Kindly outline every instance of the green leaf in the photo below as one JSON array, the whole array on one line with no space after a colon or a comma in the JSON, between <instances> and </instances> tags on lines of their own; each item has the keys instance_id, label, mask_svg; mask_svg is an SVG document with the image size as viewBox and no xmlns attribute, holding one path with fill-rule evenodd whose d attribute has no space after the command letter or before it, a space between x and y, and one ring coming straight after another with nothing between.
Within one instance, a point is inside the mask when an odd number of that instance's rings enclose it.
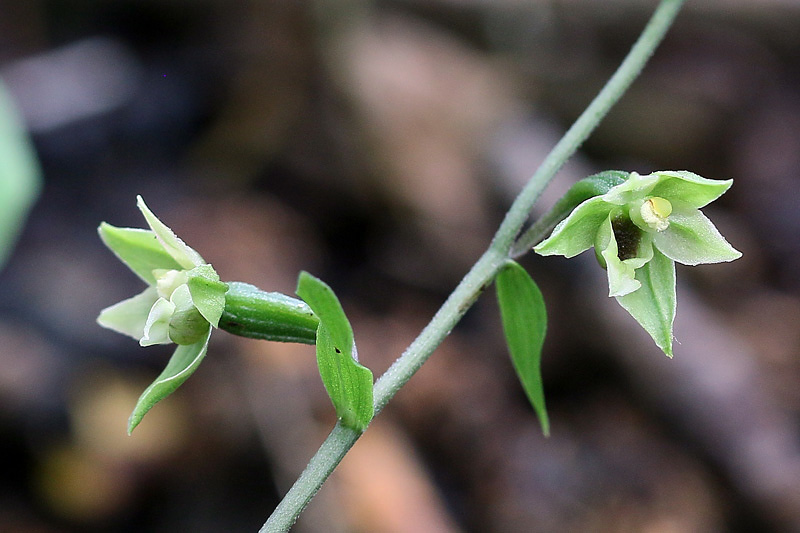
<instances>
[{"instance_id":1,"label":"green leaf","mask_svg":"<svg viewBox=\"0 0 800 533\"><path fill-rule=\"evenodd\" d=\"M615 206L604 201L602 197L596 196L582 203L564 220L557 225L549 237L534 247L534 251L544 256L551 255L563 255L569 259L594 246L595 236L600 226Z\"/></svg>"},{"instance_id":2,"label":"green leaf","mask_svg":"<svg viewBox=\"0 0 800 533\"><path fill-rule=\"evenodd\" d=\"M496 278L496 289L504 332L514 367L529 400L538 417L544 434L549 436L549 421L546 409L540 366L541 362L541 353L547 326L547 316L543 297L537 285L522 267L515 262L509 261Z\"/></svg>"},{"instance_id":3,"label":"green leaf","mask_svg":"<svg viewBox=\"0 0 800 533\"><path fill-rule=\"evenodd\" d=\"M371 371L340 350L325 326L325 322L321 321L317 331L317 358L320 375L338 416L344 426L360 432L364 431L374 415L373 398L373 376Z\"/></svg>"},{"instance_id":4,"label":"green leaf","mask_svg":"<svg viewBox=\"0 0 800 533\"><path fill-rule=\"evenodd\" d=\"M665 230L654 235L654 243L659 250L672 260L687 265L726 262L739 258L742 254L731 246L719 232L712 222L703 213L695 209L687 212L674 212L669 218L669 227Z\"/></svg>"},{"instance_id":5,"label":"green leaf","mask_svg":"<svg viewBox=\"0 0 800 533\"><path fill-rule=\"evenodd\" d=\"M201 341L191 345L182 345L177 347L164 370L148 388L141 395L129 419L128 428L129 436L148 411L159 401L173 393L187 378L193 374L206 354L212 326L208 325L208 332Z\"/></svg>"},{"instance_id":6,"label":"green leaf","mask_svg":"<svg viewBox=\"0 0 800 533\"><path fill-rule=\"evenodd\" d=\"M301 272L298 280L297 293L310 307L320 320L316 342L318 366L323 383L329 395L342 424L357 431L362 431L366 428L373 416L373 377L371 371L357 362L352 330L339 301L329 286L317 278L306 272Z\"/></svg>"},{"instance_id":7,"label":"green leaf","mask_svg":"<svg viewBox=\"0 0 800 533\"><path fill-rule=\"evenodd\" d=\"M218 324L219 328L236 335L264 340L315 344L319 320L308 305L301 300L276 292L265 292L250 284L238 282L228 283L229 290L225 295L225 308Z\"/></svg>"},{"instance_id":8,"label":"green leaf","mask_svg":"<svg viewBox=\"0 0 800 533\"><path fill-rule=\"evenodd\" d=\"M651 336L658 347L662 349L667 356L672 357L673 324L676 308L676 286L674 262L655 249L651 260L636 271L636 280L642 284L638 290L616 298L623 308L627 310Z\"/></svg>"},{"instance_id":9,"label":"green leaf","mask_svg":"<svg viewBox=\"0 0 800 533\"><path fill-rule=\"evenodd\" d=\"M220 281L218 275L211 265L206 264L199 266L187 271L188 279L187 283L191 296L194 305L206 320L217 328L221 316L225 307L225 294L228 289L228 285Z\"/></svg>"},{"instance_id":10,"label":"green leaf","mask_svg":"<svg viewBox=\"0 0 800 533\"><path fill-rule=\"evenodd\" d=\"M38 195L42 181L40 167L33 147L26 133L21 119L4 85L0 82L0 267L2 267L18 237L25 218Z\"/></svg>"},{"instance_id":11,"label":"green leaf","mask_svg":"<svg viewBox=\"0 0 800 533\"><path fill-rule=\"evenodd\" d=\"M168 254L152 231L143 229L115 227L104 222L98 228L99 236L105 245L127 266L138 276L150 285L154 285L156 281L153 271L157 269L170 270L180 270L184 268Z\"/></svg>"},{"instance_id":12,"label":"green leaf","mask_svg":"<svg viewBox=\"0 0 800 533\"><path fill-rule=\"evenodd\" d=\"M331 288L327 284L307 272L303 271L299 275L296 293L306 302L324 325L336 346L346 355L351 356L354 343L352 328L338 299Z\"/></svg>"}]
</instances>

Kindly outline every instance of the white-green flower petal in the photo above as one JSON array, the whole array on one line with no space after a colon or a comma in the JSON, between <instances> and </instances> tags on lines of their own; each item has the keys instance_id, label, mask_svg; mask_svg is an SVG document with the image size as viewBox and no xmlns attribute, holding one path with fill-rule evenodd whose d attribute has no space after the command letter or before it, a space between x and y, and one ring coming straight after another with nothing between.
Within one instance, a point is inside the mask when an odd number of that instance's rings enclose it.
<instances>
[{"instance_id":1,"label":"white-green flower petal","mask_svg":"<svg viewBox=\"0 0 800 533\"><path fill-rule=\"evenodd\" d=\"M733 180L720 180L708 179L687 171L659 171L653 174L658 177L658 182L650 192L650 195L662 197L672 201L676 201L684 205L694 208L700 208L717 199L732 186Z\"/></svg>"},{"instance_id":2,"label":"white-green flower petal","mask_svg":"<svg viewBox=\"0 0 800 533\"><path fill-rule=\"evenodd\" d=\"M178 237L174 233L171 229L164 224L149 210L141 196L137 196L137 205L140 210L146 219L148 224L153 231L164 248L171 257L185 269L189 269L206 263L202 257L193 249L187 245Z\"/></svg>"},{"instance_id":3,"label":"white-green flower petal","mask_svg":"<svg viewBox=\"0 0 800 533\"><path fill-rule=\"evenodd\" d=\"M697 209L674 213L669 217L670 225L665 231L656 233L653 237L655 246L670 259L685 265L694 265L706 263L715 263L731 261L741 257L741 253L732 247L719 232L712 222Z\"/></svg>"},{"instance_id":4,"label":"white-green flower petal","mask_svg":"<svg viewBox=\"0 0 800 533\"><path fill-rule=\"evenodd\" d=\"M152 306L145 322L143 334L140 340L140 346L148 346L158 344L167 344L172 342L169 336L169 323L175 311L176 305L170 301L163 298L158 298Z\"/></svg>"},{"instance_id":5,"label":"white-green flower petal","mask_svg":"<svg viewBox=\"0 0 800 533\"><path fill-rule=\"evenodd\" d=\"M139 341L143 336L148 314L158 297L155 287L147 287L142 293L113 305L101 311L97 321L101 326L131 337Z\"/></svg>"},{"instance_id":6,"label":"white-green flower petal","mask_svg":"<svg viewBox=\"0 0 800 533\"><path fill-rule=\"evenodd\" d=\"M550 236L535 247L534 251L544 256L551 255L563 255L569 259L594 246L595 236L600 226L615 206L604 201L602 197L593 197L577 206L568 217L557 225Z\"/></svg>"},{"instance_id":7,"label":"white-green flower petal","mask_svg":"<svg viewBox=\"0 0 800 533\"><path fill-rule=\"evenodd\" d=\"M616 243L612 240L610 246L601 252L601 254L606 262L606 267L609 286L609 296L619 296L633 292L638 289L641 285L635 278L635 269L618 259Z\"/></svg>"},{"instance_id":8,"label":"white-green flower petal","mask_svg":"<svg viewBox=\"0 0 800 533\"><path fill-rule=\"evenodd\" d=\"M657 176L653 175L642 176L635 172L631 172L627 180L621 184L614 187L601 197L606 202L616 205L623 205L635 200L645 198L657 183L659 179Z\"/></svg>"},{"instance_id":9,"label":"white-green flower petal","mask_svg":"<svg viewBox=\"0 0 800 533\"><path fill-rule=\"evenodd\" d=\"M153 285L156 281L152 271L158 269L170 270L183 268L164 248L153 231L142 229L116 227L103 222L98 229L99 236L105 245L127 266L138 276L149 284Z\"/></svg>"},{"instance_id":10,"label":"white-green flower petal","mask_svg":"<svg viewBox=\"0 0 800 533\"><path fill-rule=\"evenodd\" d=\"M655 249L652 259L636 271L636 279L641 285L640 289L617 298L618 303L650 334L657 346L663 350L666 355L672 357L673 324L676 310L675 270L674 262Z\"/></svg>"},{"instance_id":11,"label":"white-green flower petal","mask_svg":"<svg viewBox=\"0 0 800 533\"><path fill-rule=\"evenodd\" d=\"M599 231L596 245L606 267L609 284L609 297L621 296L636 291L641 285L639 281L635 279L635 271L651 260L653 255L652 242L648 233L639 232L636 255L623 260L619 259L619 247L613 231L611 216L604 222Z\"/></svg>"},{"instance_id":12,"label":"white-green flower petal","mask_svg":"<svg viewBox=\"0 0 800 533\"><path fill-rule=\"evenodd\" d=\"M190 291L186 284L182 284L173 291L170 297L170 302L175 306L175 310L184 311L194 307L194 305Z\"/></svg>"},{"instance_id":13,"label":"white-green flower petal","mask_svg":"<svg viewBox=\"0 0 800 533\"><path fill-rule=\"evenodd\" d=\"M219 280L219 276L210 265L203 265L188 271L188 280L187 284L194 304L205 319L215 327L217 327L225 307L225 295L228 290L228 286Z\"/></svg>"}]
</instances>

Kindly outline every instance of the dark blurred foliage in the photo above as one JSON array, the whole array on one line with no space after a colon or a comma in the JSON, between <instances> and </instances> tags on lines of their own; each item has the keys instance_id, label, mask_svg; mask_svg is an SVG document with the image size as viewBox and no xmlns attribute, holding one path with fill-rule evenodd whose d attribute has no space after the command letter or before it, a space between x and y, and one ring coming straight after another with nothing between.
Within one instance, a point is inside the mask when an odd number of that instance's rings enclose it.
<instances>
[{"instance_id":1,"label":"dark blurred foliage","mask_svg":"<svg viewBox=\"0 0 800 533\"><path fill-rule=\"evenodd\" d=\"M515 192L617 66L656 3L634 0L491 1L463 0L357 2L72 0L0 2L0 72L24 112L45 170L46 185L16 250L0 277L0 530L12 532L99 531L254 531L260 526L332 426L332 411L316 374L312 347L257 342L216 333L204 365L177 393L157 406L130 438L125 435L126 420L138 394L166 363L169 347L144 348L94 324L98 310L140 290L139 282L101 244L94 231L99 222L142 227L134 196L141 193L155 212L228 279L292 294L298 270L309 270L334 286L353 322L362 362L379 374L400 354L485 247ZM736 178L732 190L706 211L744 257L735 263L680 269L675 359L668 360L605 293L603 274L592 259L524 258L546 296L551 320L543 364L553 435L545 440L508 363L493 296L488 293L372 426L307 510L294 530L310 532L679 532L800 531L800 201L800 3L709 0L689 3L642 77L545 193L542 209L577 179L601 169L689 169L712 178Z\"/></svg>"}]
</instances>

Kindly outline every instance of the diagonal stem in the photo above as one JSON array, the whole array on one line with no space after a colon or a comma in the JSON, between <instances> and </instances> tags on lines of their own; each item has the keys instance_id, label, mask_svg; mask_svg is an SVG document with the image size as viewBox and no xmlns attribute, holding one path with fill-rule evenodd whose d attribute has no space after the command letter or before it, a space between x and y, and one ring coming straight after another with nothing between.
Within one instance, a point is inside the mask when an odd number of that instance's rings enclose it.
<instances>
[{"instance_id":1,"label":"diagonal stem","mask_svg":"<svg viewBox=\"0 0 800 533\"><path fill-rule=\"evenodd\" d=\"M677 15L684 0L662 0L641 35L614 75L548 155L511 206L488 249L467 274L421 333L376 383L374 389L374 403L376 415L422 365L460 320L485 288L491 283L512 251L515 240L541 193L556 173L585 140L636 78L661 41ZM304 508L359 437L360 433L337 424L287 494L261 529L261 533L287 532ZM521 244L531 237L526 233L518 240Z\"/></svg>"}]
</instances>

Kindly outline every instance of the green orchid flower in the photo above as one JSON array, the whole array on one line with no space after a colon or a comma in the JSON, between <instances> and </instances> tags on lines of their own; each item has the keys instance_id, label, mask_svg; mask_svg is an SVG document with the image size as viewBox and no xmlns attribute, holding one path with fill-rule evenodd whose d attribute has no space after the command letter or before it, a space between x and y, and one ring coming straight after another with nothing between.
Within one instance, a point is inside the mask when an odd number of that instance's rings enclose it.
<instances>
[{"instance_id":1,"label":"green orchid flower","mask_svg":"<svg viewBox=\"0 0 800 533\"><path fill-rule=\"evenodd\" d=\"M227 284L223 283L211 265L207 264L197 252L188 246L154 215L139 195L137 205L151 229L121 228L103 222L98 229L101 239L112 252L149 286L139 294L102 310L97 321L102 326L137 339L142 346L173 343L178 345L165 370L142 395L129 421L129 434L155 403L177 389L195 370L206 354L212 328L217 327L225 309Z\"/></svg>"},{"instance_id":2,"label":"green orchid flower","mask_svg":"<svg viewBox=\"0 0 800 533\"><path fill-rule=\"evenodd\" d=\"M584 201L556 226L552 235L533 248L540 255L561 255L571 258L593 247L599 262L607 271L610 297L614 297L644 328L667 355L672 356L672 326L676 309L675 286L675 262L687 265L726 262L739 258L742 254L730 245L700 209L721 196L732 184L732 180L711 180L686 171L660 171L644 176L632 171L624 181L602 194Z\"/></svg>"}]
</instances>

